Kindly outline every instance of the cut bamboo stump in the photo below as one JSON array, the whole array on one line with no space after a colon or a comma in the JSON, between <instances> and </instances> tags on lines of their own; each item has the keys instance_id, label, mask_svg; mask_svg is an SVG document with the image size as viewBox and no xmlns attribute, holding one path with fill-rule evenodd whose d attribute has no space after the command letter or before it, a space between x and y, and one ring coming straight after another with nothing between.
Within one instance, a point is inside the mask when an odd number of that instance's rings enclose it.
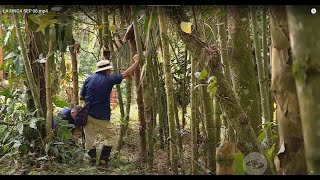
<instances>
[{"instance_id":1,"label":"cut bamboo stump","mask_svg":"<svg viewBox=\"0 0 320 180\"><path fill-rule=\"evenodd\" d=\"M227 141L225 141L221 146L216 149L216 174L219 175L234 175L235 169L234 163L235 157L235 144L231 142Z\"/></svg>"}]
</instances>

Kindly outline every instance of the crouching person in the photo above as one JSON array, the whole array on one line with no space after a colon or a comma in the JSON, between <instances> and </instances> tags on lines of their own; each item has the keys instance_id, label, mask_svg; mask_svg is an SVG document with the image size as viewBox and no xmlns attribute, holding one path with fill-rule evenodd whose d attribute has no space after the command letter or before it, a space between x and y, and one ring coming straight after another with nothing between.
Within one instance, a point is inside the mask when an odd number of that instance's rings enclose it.
<instances>
[{"instance_id":1,"label":"crouching person","mask_svg":"<svg viewBox=\"0 0 320 180\"><path fill-rule=\"evenodd\" d=\"M96 145L95 141L102 142L101 150L101 154L98 160L99 164L104 167L110 168L109 159L113 145L115 145L117 138L116 133L110 121L111 117L110 100L110 94L112 89L114 85L121 83L123 79L131 75L135 71L137 67L139 62L138 55L133 56L134 62L129 68L122 73L118 74L111 74L112 66L109 60L100 60L96 65L96 69L95 73L86 79L81 90L80 95L80 100L84 100L85 103L90 102L90 107L88 113L88 117L86 126L84 126L85 137L85 149L88 150L88 154L91 158L91 165L96 164L97 154L96 148L101 148Z\"/></svg>"},{"instance_id":2,"label":"crouching person","mask_svg":"<svg viewBox=\"0 0 320 180\"><path fill-rule=\"evenodd\" d=\"M59 129L59 124L60 120L66 120L70 126L69 128L72 136L71 137L72 141L78 144L81 138L81 128L75 126L75 118L78 112L82 107L80 106L70 106L72 107L64 108L62 109L54 119L53 122L53 130L55 135L57 135L58 127Z\"/></svg>"}]
</instances>

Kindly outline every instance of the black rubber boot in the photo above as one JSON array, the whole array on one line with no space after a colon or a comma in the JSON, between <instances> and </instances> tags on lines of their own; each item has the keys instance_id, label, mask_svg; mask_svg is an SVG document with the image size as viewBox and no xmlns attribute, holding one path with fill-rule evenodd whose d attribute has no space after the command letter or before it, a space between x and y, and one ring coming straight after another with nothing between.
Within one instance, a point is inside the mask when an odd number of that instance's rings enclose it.
<instances>
[{"instance_id":1,"label":"black rubber boot","mask_svg":"<svg viewBox=\"0 0 320 180\"><path fill-rule=\"evenodd\" d=\"M99 165L104 166L102 167L108 168L110 167L109 163L109 159L112 147L107 146L103 146L101 152L99 163Z\"/></svg>"},{"instance_id":2,"label":"black rubber boot","mask_svg":"<svg viewBox=\"0 0 320 180\"><path fill-rule=\"evenodd\" d=\"M90 158L90 163L92 166L96 165L96 149L92 149L88 151L88 154Z\"/></svg>"}]
</instances>

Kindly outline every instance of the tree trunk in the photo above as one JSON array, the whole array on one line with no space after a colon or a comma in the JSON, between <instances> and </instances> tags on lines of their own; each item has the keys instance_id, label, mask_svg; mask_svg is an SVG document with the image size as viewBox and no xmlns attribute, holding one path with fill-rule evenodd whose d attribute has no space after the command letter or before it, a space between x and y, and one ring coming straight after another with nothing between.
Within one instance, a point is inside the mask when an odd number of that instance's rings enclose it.
<instances>
[{"instance_id":1,"label":"tree trunk","mask_svg":"<svg viewBox=\"0 0 320 180\"><path fill-rule=\"evenodd\" d=\"M227 17L226 15L222 15L219 20L218 31L219 37L220 53L221 57L221 61L223 65L223 69L224 75L228 84L228 85L232 87L232 82L230 69L229 60L230 62L229 56L227 40L227 34L226 25L228 24ZM229 129L228 132L229 135L228 136L229 141L230 141L234 142L235 140L234 130L233 129ZM214 104L217 104L217 110L220 111L220 105L214 100L216 103ZM227 10L224 6L221 10L225 11Z\"/></svg>"},{"instance_id":2,"label":"tree trunk","mask_svg":"<svg viewBox=\"0 0 320 180\"><path fill-rule=\"evenodd\" d=\"M240 105L246 113L251 121L251 124L256 134L258 133L259 129L258 127L261 123L260 107L259 98L259 92L258 85L251 54L251 47L249 25L249 8L246 6L228 6L228 26L229 34L232 46L232 52L230 58L230 63L233 66L230 66L231 76L233 84L233 89L236 95L240 102Z\"/></svg>"},{"instance_id":3,"label":"tree trunk","mask_svg":"<svg viewBox=\"0 0 320 180\"><path fill-rule=\"evenodd\" d=\"M2 46L0 46L0 67L2 65L3 61L3 55ZM1 82L1 81L4 77L3 71L1 69L0 74L0 84ZM0 39L2 39L2 29L0 26Z\"/></svg>"},{"instance_id":4,"label":"tree trunk","mask_svg":"<svg viewBox=\"0 0 320 180\"><path fill-rule=\"evenodd\" d=\"M209 150L208 137L204 120L204 117L203 117L205 113L201 113L200 115L200 112L204 112L204 105L200 102L201 101L197 102L198 107L200 106L199 110L197 112L197 118L200 118L200 125L199 130L201 127L201 131L200 135L201 139L201 144L203 152L202 154L206 171L209 167L209 157L208 153ZM200 93L197 93L197 97L201 97ZM210 171L211 173L211 170Z\"/></svg>"},{"instance_id":5,"label":"tree trunk","mask_svg":"<svg viewBox=\"0 0 320 180\"><path fill-rule=\"evenodd\" d=\"M167 163L169 167L171 164L170 159L170 139L169 124L168 119L169 121L167 106L167 97L165 85L165 78L164 78L160 80L161 96L161 107L163 119L163 124L164 136L165 142L164 140L167 156ZM164 74L163 66L160 66L159 64L159 70L160 74ZM158 56L161 57L162 57L162 55Z\"/></svg>"},{"instance_id":6,"label":"tree trunk","mask_svg":"<svg viewBox=\"0 0 320 180\"><path fill-rule=\"evenodd\" d=\"M130 75L126 80L126 102L125 115L123 121L120 126L120 131L117 146L116 150L119 151L121 150L123 142L123 138L125 133L128 128L130 114L131 98L132 92L131 94L132 84L132 78ZM130 53L130 58L133 58L134 55L131 50Z\"/></svg>"},{"instance_id":7,"label":"tree trunk","mask_svg":"<svg viewBox=\"0 0 320 180\"><path fill-rule=\"evenodd\" d=\"M271 122L273 119L273 104L271 96L270 85L269 66L269 62L270 56L269 58L268 52L267 35L270 34L268 30L267 32L267 14L268 6L262 6L262 34L262 45L263 71L265 79L264 80L266 84L267 98L270 104L268 105L269 107L269 111L270 115L269 116Z\"/></svg>"},{"instance_id":8,"label":"tree trunk","mask_svg":"<svg viewBox=\"0 0 320 180\"><path fill-rule=\"evenodd\" d=\"M217 175L234 175L235 167L234 161L235 159L235 143L226 141L222 143L221 146L216 149L216 156L217 162L216 167L217 165L216 174Z\"/></svg>"},{"instance_id":9,"label":"tree trunk","mask_svg":"<svg viewBox=\"0 0 320 180\"><path fill-rule=\"evenodd\" d=\"M252 24L253 38L254 43L256 60L258 75L258 79L260 91L260 99L262 110L262 123L271 122L270 113L270 104L268 94L268 83L267 79L268 79L265 75L263 66L265 65L262 58L261 53L261 43L259 39L258 28L257 15L256 10L256 6L250 6L250 12ZM268 139L272 138L271 137L270 130L269 128L266 135L267 143L270 145L268 146L272 145L270 141Z\"/></svg>"},{"instance_id":10,"label":"tree trunk","mask_svg":"<svg viewBox=\"0 0 320 180\"><path fill-rule=\"evenodd\" d=\"M181 133L180 122L179 117L179 113L176 96L174 92L174 113L176 126L177 136L178 148L179 160L180 162L181 157L181 153L183 153L182 138Z\"/></svg>"},{"instance_id":11,"label":"tree trunk","mask_svg":"<svg viewBox=\"0 0 320 180\"><path fill-rule=\"evenodd\" d=\"M101 29L98 29L98 40L100 45L100 49L99 47L100 51L103 47L103 29L99 28ZM98 24L96 25L101 25L103 24L102 20L103 18L103 14L100 10L100 9L97 10L101 12L99 13L98 11L97 20ZM100 55L101 57L101 54Z\"/></svg>"},{"instance_id":12,"label":"tree trunk","mask_svg":"<svg viewBox=\"0 0 320 180\"><path fill-rule=\"evenodd\" d=\"M42 110L42 108L40 102L40 97L39 93L38 88L35 82L32 71L29 58L28 58L25 44L20 27L19 19L17 14L14 14L14 21L16 28L17 35L18 39L19 45L21 48L22 55L25 67L27 77L30 89L31 89L31 91L35 106L37 109L37 115L40 117L44 117L44 113Z\"/></svg>"},{"instance_id":13,"label":"tree trunk","mask_svg":"<svg viewBox=\"0 0 320 180\"><path fill-rule=\"evenodd\" d=\"M171 70L170 58L167 31L166 21L165 18L164 11L162 8L158 7L158 15L159 21L160 33L162 48L163 63L165 79L165 83L167 98L167 106L169 127L170 145L170 149L171 167L174 173L178 175L178 166L177 145L177 136L176 127L174 119L174 101L173 86Z\"/></svg>"},{"instance_id":14,"label":"tree trunk","mask_svg":"<svg viewBox=\"0 0 320 180\"><path fill-rule=\"evenodd\" d=\"M218 30L219 38L220 52L221 56L221 60L224 66L223 67L224 73L228 83L229 83L231 87L232 85L230 70L228 49L227 40L227 33L226 29L227 21L227 17L226 15L222 15L219 20ZM223 8L221 9L226 11L226 8Z\"/></svg>"},{"instance_id":15,"label":"tree trunk","mask_svg":"<svg viewBox=\"0 0 320 180\"><path fill-rule=\"evenodd\" d=\"M189 82L189 78L187 81L188 75L187 77L188 71L187 73L188 58L187 58L188 56L187 49L185 49L185 58L183 66L183 71L184 75L183 82L182 103L182 129L184 129L186 124L186 120L185 115L186 115L187 105L188 105L186 101L187 94L186 89L187 83Z\"/></svg>"},{"instance_id":16,"label":"tree trunk","mask_svg":"<svg viewBox=\"0 0 320 180\"><path fill-rule=\"evenodd\" d=\"M199 125L199 121L196 115L196 111L198 107L196 105L196 91L194 91L194 89L196 85L196 78L194 75L196 72L196 60L193 58L191 58L191 85L190 89L191 99L191 120L190 118L191 124L191 134L192 140L191 145L192 149L191 156L191 171L193 175L196 175L198 172L198 159L199 155L198 150L198 145Z\"/></svg>"},{"instance_id":17,"label":"tree trunk","mask_svg":"<svg viewBox=\"0 0 320 180\"><path fill-rule=\"evenodd\" d=\"M51 54L50 56L52 49L52 41L51 37L49 37L48 48L48 53L46 58L45 73L46 91L46 103L47 107L46 118L46 136L47 142L51 142L53 138L52 125L53 115L52 98L51 91L52 93L51 86L51 75L50 71L51 67L50 68L52 58Z\"/></svg>"},{"instance_id":18,"label":"tree trunk","mask_svg":"<svg viewBox=\"0 0 320 180\"><path fill-rule=\"evenodd\" d=\"M112 40L111 31L110 33L108 22L108 15L106 12L105 15L103 19L104 26L103 30L105 39L103 41L105 49L103 49L104 60L105 59L111 59L111 53L115 52L114 51ZM116 88L117 94L118 102L120 109L120 121L123 122L125 116L123 99L122 98L122 93L121 89L120 84L116 84ZM117 60L115 59L113 59L111 60L114 68L114 72L117 73L121 73L119 69Z\"/></svg>"},{"instance_id":19,"label":"tree trunk","mask_svg":"<svg viewBox=\"0 0 320 180\"><path fill-rule=\"evenodd\" d=\"M41 48L45 42L42 41L46 41L46 37L41 33L43 32L35 32L38 26L37 24L30 20L30 19L27 15L26 17L26 24L25 28L26 34L26 42L30 42L26 45L28 50L27 55L29 59L35 82L38 88L39 96L41 97L40 104L42 108L42 112L47 112L46 90L45 73L45 64L39 63L35 61L38 59L40 54L45 54L45 49ZM27 91L29 99L27 103L27 106L29 111L33 111L36 109L32 96L31 89L27 90ZM45 137L46 135L46 125L44 122L40 128L41 135Z\"/></svg>"},{"instance_id":20,"label":"tree trunk","mask_svg":"<svg viewBox=\"0 0 320 180\"><path fill-rule=\"evenodd\" d=\"M288 22L289 29L291 40L291 47L294 58L293 65L293 69L296 85L301 116L302 127L304 142L305 152L308 174L320 174L320 151L319 138L320 128L319 124L320 110L320 88L319 84L320 80L320 69L319 71L320 63L319 58L320 56L318 39L320 35L318 28L320 24L320 19L317 15L310 13L310 9L314 6L303 6L298 8L293 6L287 6ZM318 5L313 8L320 9Z\"/></svg>"},{"instance_id":21,"label":"tree trunk","mask_svg":"<svg viewBox=\"0 0 320 180\"><path fill-rule=\"evenodd\" d=\"M277 157L280 161L280 169L276 170L282 174L306 174L306 165L304 151L303 139L299 107L295 84L291 69L292 67L292 61L290 49L289 33L285 8L284 6L270 6L270 21L271 43L272 48L271 55L272 78L271 85L271 90L273 91L277 106L277 118L279 130L280 145L285 147L285 151L278 153Z\"/></svg>"},{"instance_id":22,"label":"tree trunk","mask_svg":"<svg viewBox=\"0 0 320 180\"><path fill-rule=\"evenodd\" d=\"M154 153L153 155L154 147L154 118L153 113L155 109L153 105L155 95L154 92L153 67L152 69L153 63L153 58L155 53L156 55L156 49L151 46L152 41L150 40L152 31L152 27L154 23L152 16L153 16L153 9L150 10L148 25L148 28L146 36L145 45L146 43L146 52L145 50L146 58L146 71L144 80L143 84L144 92L144 105L146 118L147 128L148 151L147 155L148 169L152 169L153 167Z\"/></svg>"},{"instance_id":23,"label":"tree trunk","mask_svg":"<svg viewBox=\"0 0 320 180\"><path fill-rule=\"evenodd\" d=\"M214 105L214 123L215 131L214 129L215 135L215 146L217 146L220 141L221 144L221 123L222 125L221 121L223 120L220 119L220 115L222 114L220 106L217 101L215 97L213 101Z\"/></svg>"},{"instance_id":24,"label":"tree trunk","mask_svg":"<svg viewBox=\"0 0 320 180\"><path fill-rule=\"evenodd\" d=\"M135 72L135 82L137 94L137 101L139 116L140 128L139 126L140 146L140 160L144 162L146 159L146 125L144 108L143 95L143 89L140 82L140 78L141 74L140 67L138 67ZM143 55L141 42L140 37L139 30L137 22L137 17L132 16L134 12L134 8L135 7L131 6L131 16L133 19L133 24L135 43L138 56L139 54L139 59L140 65L143 64Z\"/></svg>"},{"instance_id":25,"label":"tree trunk","mask_svg":"<svg viewBox=\"0 0 320 180\"><path fill-rule=\"evenodd\" d=\"M214 118L214 114L213 103L212 99L207 90L207 85L202 85L204 86L201 86L202 103L204 111L203 113L204 115L206 130L207 137L207 141L208 145L205 147L209 148L207 149L209 164L209 168L211 172L214 172L216 163L215 160L215 150L216 148L215 143L216 145L215 138L215 133ZM202 84L204 84L207 82L203 81L202 80Z\"/></svg>"},{"instance_id":26,"label":"tree trunk","mask_svg":"<svg viewBox=\"0 0 320 180\"><path fill-rule=\"evenodd\" d=\"M109 28L108 14L108 10L103 10L102 19L102 24L104 25L103 29L102 40L102 46L103 44L102 51L103 53L101 54L105 59L110 60L111 51L110 47L111 49L112 44L111 43L109 48L109 38L111 38Z\"/></svg>"},{"instance_id":27,"label":"tree trunk","mask_svg":"<svg viewBox=\"0 0 320 180\"><path fill-rule=\"evenodd\" d=\"M213 74L217 79L217 83L216 85L218 88L216 95L217 100L220 105L222 110L230 120L231 125L234 127L237 133L237 139L236 144L240 151L245 155L246 155L252 152L258 152L263 153L263 151L258 141L257 142L257 137L250 123L250 117L241 109L238 101L234 93L228 85L222 72L222 67L219 59L211 54L211 52L216 52L215 50L209 49L208 45L200 41L194 37L188 35L181 30L180 27L181 18L185 19L186 18L182 11L175 7L174 10L170 12L170 19L175 27L178 33L186 45L193 55L193 56L197 58L207 59L207 61L214 61L213 67L214 69ZM273 173L269 165L265 173L266 174L271 174Z\"/></svg>"},{"instance_id":28,"label":"tree trunk","mask_svg":"<svg viewBox=\"0 0 320 180\"><path fill-rule=\"evenodd\" d=\"M77 46L76 44L79 42L75 42L74 38L72 41L72 46L69 46L71 60L72 66L72 73L73 91L73 96L72 104L74 105L78 105L79 103L79 97L78 93L79 89L78 76L77 57L76 59L77 49L78 51Z\"/></svg>"},{"instance_id":29,"label":"tree trunk","mask_svg":"<svg viewBox=\"0 0 320 180\"><path fill-rule=\"evenodd\" d=\"M160 148L163 149L164 149L164 130L165 132L164 123L164 112L163 110L164 108L162 100L162 92L160 84L161 77L159 77L159 67L158 62L159 61L155 60L154 65L155 72L154 73L154 79L156 84L156 88L157 104L158 117L159 123L159 134Z\"/></svg>"}]
</instances>

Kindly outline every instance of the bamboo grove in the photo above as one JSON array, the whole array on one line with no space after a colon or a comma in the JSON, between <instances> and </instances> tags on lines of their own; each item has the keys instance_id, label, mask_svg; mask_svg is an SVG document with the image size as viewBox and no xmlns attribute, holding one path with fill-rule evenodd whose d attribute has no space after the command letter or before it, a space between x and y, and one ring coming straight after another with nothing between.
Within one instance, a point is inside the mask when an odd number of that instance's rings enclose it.
<instances>
[{"instance_id":1,"label":"bamboo grove","mask_svg":"<svg viewBox=\"0 0 320 180\"><path fill-rule=\"evenodd\" d=\"M263 174L320 174L318 134L320 130L319 125L320 91L319 87L320 69L317 38L320 18L310 12L311 6L233 6L229 5L159 6L116 5L86 6L65 6L42 14L28 13L0 13L0 103L0 165L6 159L15 159L31 152L43 156L50 162L54 161L52 148L58 140L51 131L53 119L58 107L63 107L69 104L79 105L79 91L85 78L94 72L96 62L103 58L110 59L114 68L114 73L119 73L129 67L135 54L139 55L139 66L132 77L128 77L123 84L116 86L117 109L111 112L120 114L116 118L119 123L117 127L118 141L114 157L124 157L130 140L129 135L136 126L136 162L145 172L154 173L158 164L160 151L165 162L166 174L200 174L231 175L252 174L245 167L246 157L254 152L261 154L265 160ZM133 106L138 114L136 121L132 117ZM31 8L48 9L52 6L38 6ZM28 8L17 6L3 6L2 8Z\"/></svg>"}]
</instances>

